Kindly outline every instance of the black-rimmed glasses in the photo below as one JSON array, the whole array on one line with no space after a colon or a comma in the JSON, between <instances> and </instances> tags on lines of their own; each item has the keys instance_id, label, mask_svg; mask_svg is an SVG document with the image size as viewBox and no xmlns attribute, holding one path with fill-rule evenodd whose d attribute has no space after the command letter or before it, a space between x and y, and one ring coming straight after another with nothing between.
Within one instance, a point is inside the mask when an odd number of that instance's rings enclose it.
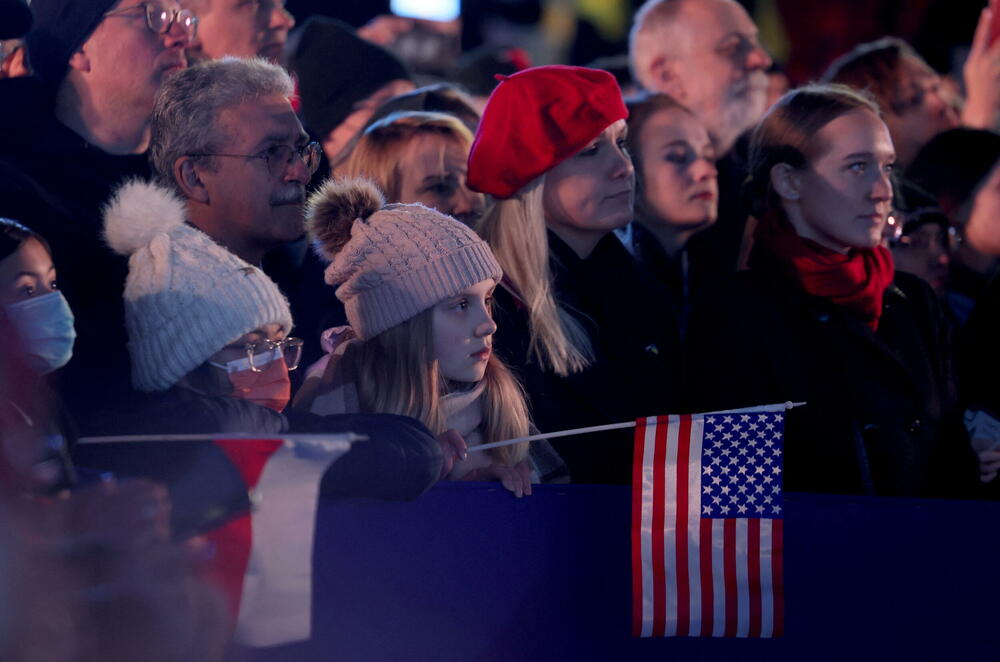
<instances>
[{"instance_id":1,"label":"black-rimmed glasses","mask_svg":"<svg viewBox=\"0 0 1000 662\"><path fill-rule=\"evenodd\" d=\"M148 29L156 34L167 34L175 23L183 28L189 40L194 40L197 34L198 18L192 11L185 9L168 9L152 3L139 3L139 4L104 13L104 17L111 17L125 15L137 9L144 9Z\"/></svg>"},{"instance_id":2,"label":"black-rimmed glasses","mask_svg":"<svg viewBox=\"0 0 1000 662\"><path fill-rule=\"evenodd\" d=\"M313 141L301 147L294 147L282 144L272 146L257 154L205 153L190 154L187 156L198 157L217 157L258 158L264 160L271 175L277 178L282 177L292 163L293 158L297 155L303 162L311 175L316 171L319 165L321 148L318 142Z\"/></svg>"}]
</instances>

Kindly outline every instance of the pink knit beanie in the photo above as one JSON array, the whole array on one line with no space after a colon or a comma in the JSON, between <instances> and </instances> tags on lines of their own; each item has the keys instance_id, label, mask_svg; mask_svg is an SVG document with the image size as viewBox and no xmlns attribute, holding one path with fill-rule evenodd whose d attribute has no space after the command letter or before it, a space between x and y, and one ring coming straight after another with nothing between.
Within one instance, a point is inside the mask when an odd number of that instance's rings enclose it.
<instances>
[{"instance_id":1,"label":"pink knit beanie","mask_svg":"<svg viewBox=\"0 0 1000 662\"><path fill-rule=\"evenodd\" d=\"M486 242L464 224L420 204L386 204L383 195L371 181L359 179L328 180L309 200L306 213L309 233L319 252L331 261L325 272L325 283L339 286L335 294L345 305L348 320L359 339L366 340L409 319L481 281L490 279L499 282L503 272Z\"/></svg>"}]
</instances>

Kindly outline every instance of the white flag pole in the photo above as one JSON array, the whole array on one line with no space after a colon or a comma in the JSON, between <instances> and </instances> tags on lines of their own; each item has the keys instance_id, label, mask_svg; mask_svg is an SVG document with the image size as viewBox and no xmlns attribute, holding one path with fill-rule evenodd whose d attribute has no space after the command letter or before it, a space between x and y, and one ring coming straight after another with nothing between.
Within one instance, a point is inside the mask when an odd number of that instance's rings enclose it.
<instances>
[{"instance_id":1,"label":"white flag pole","mask_svg":"<svg viewBox=\"0 0 1000 662\"><path fill-rule=\"evenodd\" d=\"M217 439L240 440L279 439L283 441L292 441L315 442L332 441L353 443L370 439L365 435L361 435L351 432L344 433L316 434L271 434L229 433L173 434L119 435L80 437L76 443L83 444L95 444L131 442L155 442L159 441L178 442L197 442L212 441Z\"/></svg>"},{"instance_id":2,"label":"white flag pole","mask_svg":"<svg viewBox=\"0 0 1000 662\"><path fill-rule=\"evenodd\" d=\"M586 434L596 432L629 428L635 426L635 421L594 426L572 429L548 433L544 433L469 447L468 452L474 452L512 445L517 443L545 439L549 439ZM692 415L727 414L743 414L757 412L767 412L782 411L805 405L805 402L789 402L784 403L728 410L701 413Z\"/></svg>"}]
</instances>

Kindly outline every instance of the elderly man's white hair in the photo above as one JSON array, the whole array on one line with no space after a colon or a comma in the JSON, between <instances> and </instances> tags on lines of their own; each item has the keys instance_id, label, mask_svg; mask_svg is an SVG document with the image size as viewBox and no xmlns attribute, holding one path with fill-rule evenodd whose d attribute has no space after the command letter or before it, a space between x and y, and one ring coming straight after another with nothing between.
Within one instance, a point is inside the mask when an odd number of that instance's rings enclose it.
<instances>
[{"instance_id":1,"label":"elderly man's white hair","mask_svg":"<svg viewBox=\"0 0 1000 662\"><path fill-rule=\"evenodd\" d=\"M672 41L664 38L664 32L674 26L677 17L687 0L647 0L635 15L629 42L629 60L633 78L646 90L654 91L658 88L652 78L651 67L652 63L657 57L668 55L666 51Z\"/></svg>"}]
</instances>

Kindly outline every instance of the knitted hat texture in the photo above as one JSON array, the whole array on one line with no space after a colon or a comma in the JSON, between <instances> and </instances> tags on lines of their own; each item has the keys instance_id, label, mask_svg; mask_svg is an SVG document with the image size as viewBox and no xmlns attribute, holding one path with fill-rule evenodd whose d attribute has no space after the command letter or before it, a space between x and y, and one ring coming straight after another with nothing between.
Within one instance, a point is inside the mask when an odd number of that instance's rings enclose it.
<instances>
[{"instance_id":1,"label":"knitted hat texture","mask_svg":"<svg viewBox=\"0 0 1000 662\"><path fill-rule=\"evenodd\" d=\"M34 25L25 37L29 62L35 75L48 84L53 85L61 81L67 70L70 57L88 38L102 20L105 13L113 7L116 0L33 0L30 5L34 18Z\"/></svg>"},{"instance_id":2,"label":"knitted hat texture","mask_svg":"<svg viewBox=\"0 0 1000 662\"><path fill-rule=\"evenodd\" d=\"M467 181L470 188L502 199L511 197L527 184L582 149L616 120L627 118L628 113L615 78L606 71L572 66L550 65L527 69L502 78L490 96L482 116L469 157Z\"/></svg>"},{"instance_id":3,"label":"knitted hat texture","mask_svg":"<svg viewBox=\"0 0 1000 662\"><path fill-rule=\"evenodd\" d=\"M305 127L318 138L324 138L353 112L357 103L365 99L390 82L400 79L409 80L410 76L405 67L395 55L377 45L358 37L350 26L333 19L314 17L307 21L296 38L296 45L290 59L290 67L297 77Z\"/></svg>"},{"instance_id":4,"label":"knitted hat texture","mask_svg":"<svg viewBox=\"0 0 1000 662\"><path fill-rule=\"evenodd\" d=\"M185 203L172 192L151 183L133 180L117 190L104 211L106 242L118 253L129 256L129 269L124 292L125 314L134 387L142 391L164 391L234 340L266 324L277 323L287 332L293 326L288 304L276 285L259 268L252 266L185 221Z\"/></svg>"},{"instance_id":5,"label":"knitted hat texture","mask_svg":"<svg viewBox=\"0 0 1000 662\"><path fill-rule=\"evenodd\" d=\"M307 210L307 223L318 250L331 262L325 272L326 284L339 286L335 294L344 303L347 317L359 339L366 340L411 318L479 282L490 279L499 282L503 272L488 245L470 228L450 217L420 204L384 204L384 197L371 182L361 179L329 181L311 197Z\"/></svg>"}]
</instances>

